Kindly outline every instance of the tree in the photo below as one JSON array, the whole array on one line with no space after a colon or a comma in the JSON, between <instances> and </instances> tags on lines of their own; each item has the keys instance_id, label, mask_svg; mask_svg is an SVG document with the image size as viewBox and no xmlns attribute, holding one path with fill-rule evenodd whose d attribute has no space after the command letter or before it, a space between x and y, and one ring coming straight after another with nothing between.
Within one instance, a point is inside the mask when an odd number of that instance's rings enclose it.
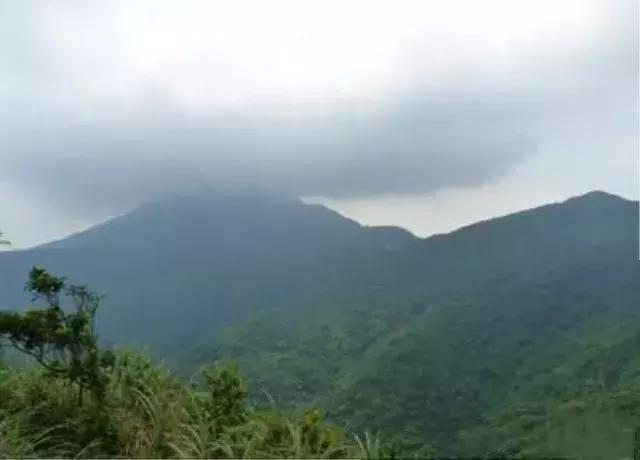
<instances>
[{"instance_id":1,"label":"tree","mask_svg":"<svg viewBox=\"0 0 640 460\"><path fill-rule=\"evenodd\" d=\"M113 365L113 354L108 350L103 352L98 348L95 330L95 316L102 297L81 286L68 284L65 279L51 275L45 270L34 266L29 274L26 290L32 294L34 302L44 301L45 308L29 310L23 313L11 312L0 312L0 344L7 344L32 357L54 376L67 379L70 383L78 385L78 401L82 405L83 393L87 390L100 399L105 391L107 380L106 369ZM63 301L71 302L71 308L64 308Z\"/></svg>"},{"instance_id":2,"label":"tree","mask_svg":"<svg viewBox=\"0 0 640 460\"><path fill-rule=\"evenodd\" d=\"M2 231L0 229L0 245L9 245L11 244L10 241L3 239L3 235L4 235Z\"/></svg>"},{"instance_id":3,"label":"tree","mask_svg":"<svg viewBox=\"0 0 640 460\"><path fill-rule=\"evenodd\" d=\"M240 424L244 422L248 413L246 401L247 393L245 386L235 366L229 363L219 363L215 365L206 366L201 370L201 374L206 392L206 397L203 401L203 406L206 410L209 420L213 422L211 426L217 429L221 427Z\"/></svg>"}]
</instances>

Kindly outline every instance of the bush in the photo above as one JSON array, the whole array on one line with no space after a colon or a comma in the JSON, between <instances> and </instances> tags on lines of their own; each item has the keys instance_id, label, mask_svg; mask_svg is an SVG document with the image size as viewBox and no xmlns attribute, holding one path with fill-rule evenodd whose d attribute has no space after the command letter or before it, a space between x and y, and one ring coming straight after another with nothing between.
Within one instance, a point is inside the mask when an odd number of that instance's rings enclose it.
<instances>
[{"instance_id":1,"label":"bush","mask_svg":"<svg viewBox=\"0 0 640 460\"><path fill-rule=\"evenodd\" d=\"M24 313L0 312L0 339L27 355L35 365L20 370L0 365L0 457L47 457L206 458L332 458L339 457L370 458L373 445L377 456L382 452L378 441L365 436L366 444L357 437L349 444L339 429L323 421L321 413L316 410L304 411L294 418L272 408L251 407L245 386L233 364L221 363L205 366L191 382L178 379L166 369L135 352L100 350L94 328L95 317L101 297L81 286L69 285L65 279L53 276L41 269L33 268L26 287L36 300L44 302L44 308L30 310Z\"/></svg>"},{"instance_id":2,"label":"bush","mask_svg":"<svg viewBox=\"0 0 640 460\"><path fill-rule=\"evenodd\" d=\"M134 352L119 351L107 376L109 382L102 397L89 399L81 405L77 404L77 384L55 378L44 369L34 367L22 370L2 369L0 377L0 457L92 457L171 458L370 458L373 451L378 457L383 451L378 440L367 435L347 441L340 429L324 421L319 410L302 411L296 416L290 416L272 407L254 407L249 404L243 382L232 365L225 363L205 367L196 378L189 382L178 379L163 367Z\"/></svg>"}]
</instances>

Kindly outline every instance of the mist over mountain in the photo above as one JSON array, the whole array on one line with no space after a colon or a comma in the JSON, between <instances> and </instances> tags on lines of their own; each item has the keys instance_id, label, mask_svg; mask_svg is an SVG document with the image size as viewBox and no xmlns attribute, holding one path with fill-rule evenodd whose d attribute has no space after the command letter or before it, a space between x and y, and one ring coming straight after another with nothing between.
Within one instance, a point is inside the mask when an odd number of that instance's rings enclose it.
<instances>
[{"instance_id":1,"label":"mist over mountain","mask_svg":"<svg viewBox=\"0 0 640 460\"><path fill-rule=\"evenodd\" d=\"M499 416L505 400L533 401L538 413L545 404L534 397L539 388L554 388L555 394L581 393L590 379L604 378L603 388L613 388L640 374L640 366L627 351L636 342L640 296L640 264L638 260L638 203L597 191L575 198L464 227L452 233L420 239L397 227L366 227L321 206L271 194L222 192L176 197L148 203L127 214L70 237L29 250L0 253L0 305L5 308L23 308L29 300L20 290L29 267L39 265L107 294L97 322L101 338L107 344L142 344L186 374L203 362L218 358L234 358L257 390L268 390L276 400L295 405L326 401L333 417L351 427L379 430L402 437L407 446L426 437L451 453L458 453L462 432L474 443L484 436L467 431ZM612 342L596 339L617 329ZM615 362L603 378L600 365ZM580 351L586 347L602 350L594 355Z\"/></svg>"},{"instance_id":2,"label":"mist over mountain","mask_svg":"<svg viewBox=\"0 0 640 460\"><path fill-rule=\"evenodd\" d=\"M292 199L250 194L178 197L144 205L131 213L65 239L30 250L10 253L3 260L2 276L4 304L14 307L25 303L26 299L18 290L23 284L25 271L32 265L42 265L77 281L91 285L99 292L109 294L100 323L105 340L137 342L152 345L159 341L169 343L197 333L202 328L208 332L238 316L246 309L252 311L274 303L313 283L304 273L313 269L313 261L336 249L361 228L358 224L319 206L306 206Z\"/></svg>"}]
</instances>

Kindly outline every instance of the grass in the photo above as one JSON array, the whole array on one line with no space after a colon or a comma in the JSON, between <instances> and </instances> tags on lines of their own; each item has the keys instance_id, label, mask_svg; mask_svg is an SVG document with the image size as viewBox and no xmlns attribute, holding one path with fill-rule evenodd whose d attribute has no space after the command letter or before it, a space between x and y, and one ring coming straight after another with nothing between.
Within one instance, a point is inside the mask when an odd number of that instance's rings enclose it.
<instances>
[{"instance_id":1,"label":"grass","mask_svg":"<svg viewBox=\"0 0 640 460\"><path fill-rule=\"evenodd\" d=\"M135 353L119 352L109 375L109 383L103 399L88 398L80 404L77 398L77 389L73 384L56 378L39 368L12 369L0 366L0 458L21 458L354 458L375 459L389 456L379 438L368 435L347 437L340 429L325 421L318 410L309 410L296 413L285 413L273 407L256 407L249 404L243 383L231 365L223 364L207 368L191 381L179 380L163 367Z\"/></svg>"}]
</instances>

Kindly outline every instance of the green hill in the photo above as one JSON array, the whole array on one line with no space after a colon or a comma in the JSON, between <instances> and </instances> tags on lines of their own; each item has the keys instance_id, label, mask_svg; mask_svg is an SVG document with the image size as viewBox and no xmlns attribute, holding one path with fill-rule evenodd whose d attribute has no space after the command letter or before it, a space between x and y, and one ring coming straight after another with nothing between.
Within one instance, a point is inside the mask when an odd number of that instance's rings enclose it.
<instances>
[{"instance_id":1,"label":"green hill","mask_svg":"<svg viewBox=\"0 0 640 460\"><path fill-rule=\"evenodd\" d=\"M579 197L469 226L449 234L420 239L398 228L365 228L325 208L278 197L240 194L178 198L146 205L132 213L65 240L28 251L0 254L0 304L11 308L25 303L18 289L29 266L37 263L108 294L99 326L104 341L142 343L186 372L203 362L222 357L235 359L259 399L265 389L281 405L319 404L330 409L330 416L349 428L378 430L415 452L428 442L442 454L476 454L502 448L551 455L562 454L575 436L565 426L566 412L574 413L574 425L593 412L596 420L619 420L620 433L636 412L631 395L640 387L640 361L636 358L640 335L640 264L638 260L638 204L599 191Z\"/></svg>"}]
</instances>

